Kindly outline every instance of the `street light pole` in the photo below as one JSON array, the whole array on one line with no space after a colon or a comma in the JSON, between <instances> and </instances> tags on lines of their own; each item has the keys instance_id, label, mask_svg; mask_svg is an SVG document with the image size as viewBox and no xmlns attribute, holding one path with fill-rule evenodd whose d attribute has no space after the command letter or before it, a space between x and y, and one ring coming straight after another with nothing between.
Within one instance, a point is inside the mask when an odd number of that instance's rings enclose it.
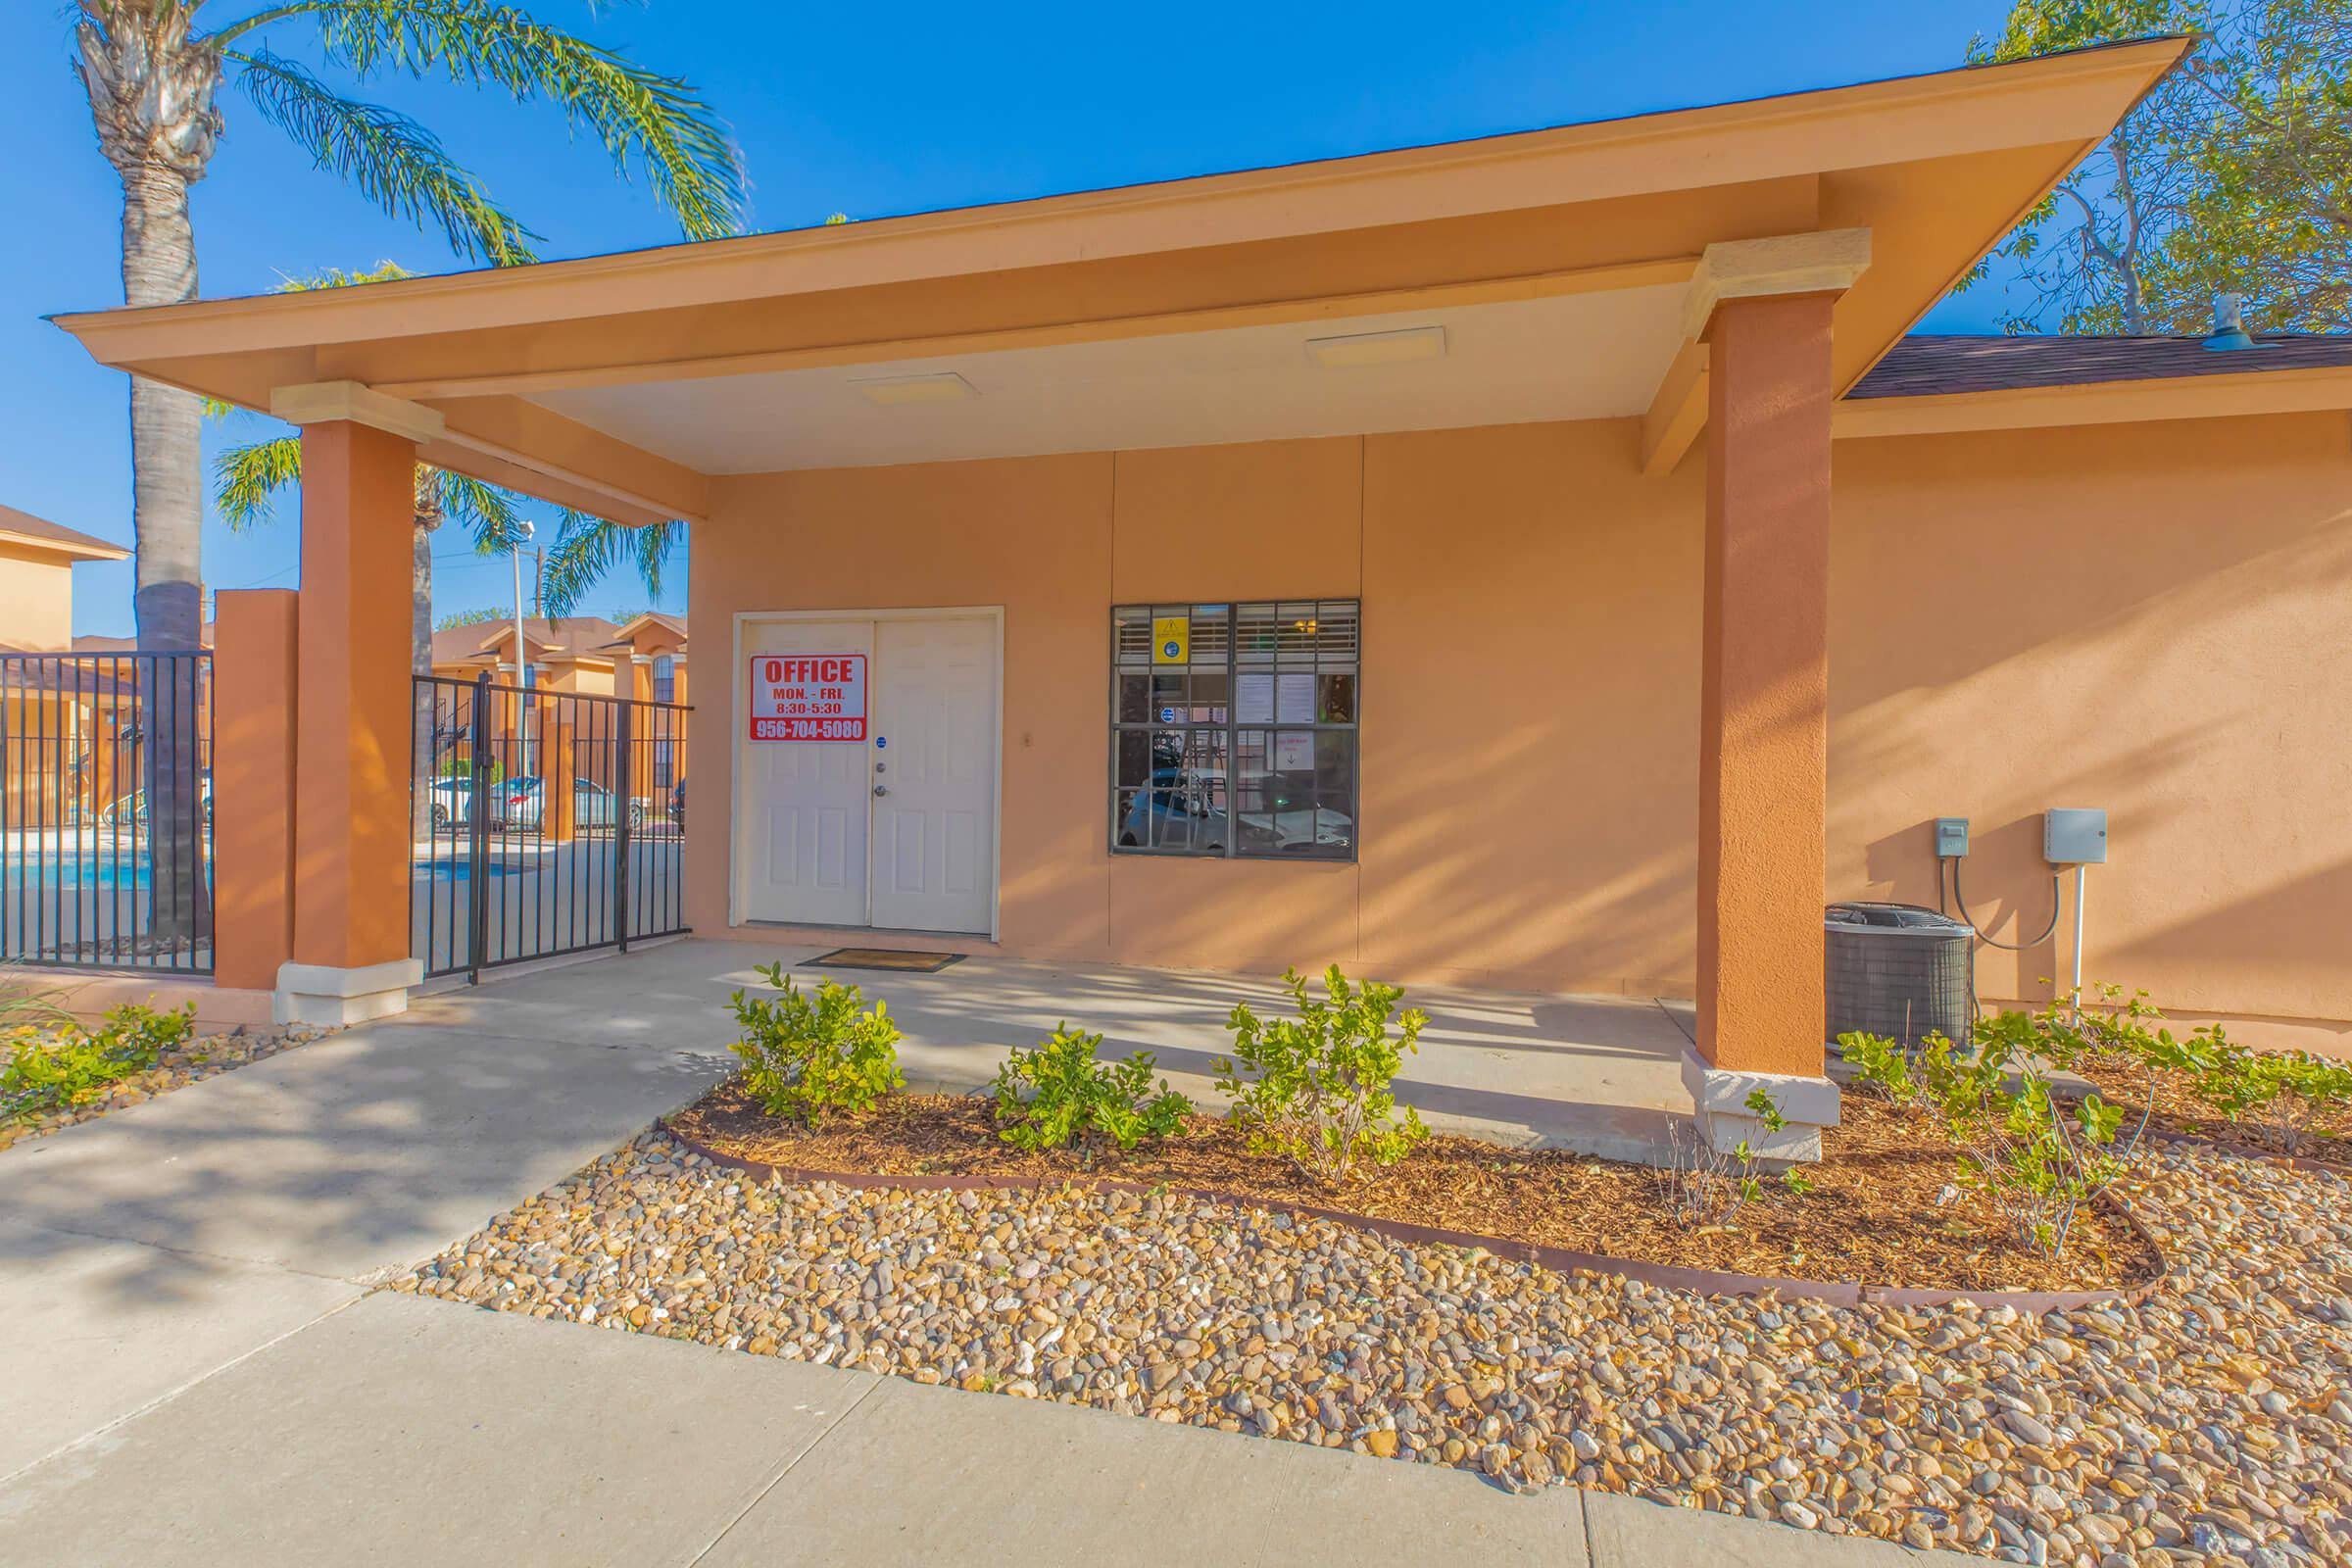
<instances>
[{"instance_id":1,"label":"street light pole","mask_svg":"<svg viewBox=\"0 0 2352 1568\"><path fill-rule=\"evenodd\" d=\"M533 525L527 520L520 520L518 534L512 539L510 550L514 578L514 685L519 692L527 692L529 684L525 678L525 654L522 582L520 568L520 546L533 537ZM517 776L532 775L529 753L529 698L519 694L515 699L517 706Z\"/></svg>"}]
</instances>

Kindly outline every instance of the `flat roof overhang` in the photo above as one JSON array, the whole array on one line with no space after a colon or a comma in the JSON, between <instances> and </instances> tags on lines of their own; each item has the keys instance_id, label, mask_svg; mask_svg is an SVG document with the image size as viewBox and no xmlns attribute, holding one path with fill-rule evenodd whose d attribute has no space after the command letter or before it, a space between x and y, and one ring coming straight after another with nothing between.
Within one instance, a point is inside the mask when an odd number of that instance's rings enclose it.
<instances>
[{"instance_id":1,"label":"flat roof overhang","mask_svg":"<svg viewBox=\"0 0 2352 1568\"><path fill-rule=\"evenodd\" d=\"M1867 232L1867 264L1836 307L1835 375L1845 390L2179 61L2188 40L2168 38L1821 91L1278 168L497 270L58 318L103 364L264 411L280 389L348 382L426 411L423 460L629 522L707 515L711 477L730 473L1558 418L1641 417L1645 464L1670 468L1703 417L1686 306L1709 247L1785 236ZM1422 361L1325 368L1308 358L1310 338L1434 327L1445 348ZM859 383L907 374L959 375L974 395L887 406Z\"/></svg>"}]
</instances>

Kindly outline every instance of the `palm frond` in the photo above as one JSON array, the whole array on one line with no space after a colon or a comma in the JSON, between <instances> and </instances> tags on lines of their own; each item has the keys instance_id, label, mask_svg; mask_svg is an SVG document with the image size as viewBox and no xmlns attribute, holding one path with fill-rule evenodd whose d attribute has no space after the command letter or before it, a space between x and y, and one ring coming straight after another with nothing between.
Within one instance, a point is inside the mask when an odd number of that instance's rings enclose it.
<instances>
[{"instance_id":1,"label":"palm frond","mask_svg":"<svg viewBox=\"0 0 2352 1568\"><path fill-rule=\"evenodd\" d=\"M240 67L239 82L260 112L326 168L348 179L387 213L417 222L437 222L460 253L500 266L534 260L528 241L537 237L489 197L425 128L396 111L340 97L296 62L264 51L224 55Z\"/></svg>"},{"instance_id":2,"label":"palm frond","mask_svg":"<svg viewBox=\"0 0 2352 1568\"><path fill-rule=\"evenodd\" d=\"M232 446L220 453L215 463L216 504L223 521L232 531L241 532L272 518L277 495L300 482L302 468L302 446L300 436L284 436Z\"/></svg>"},{"instance_id":3,"label":"palm frond","mask_svg":"<svg viewBox=\"0 0 2352 1568\"><path fill-rule=\"evenodd\" d=\"M542 581L542 592L548 615L569 615L605 574L625 561L633 564L646 590L659 599L664 569L683 528L675 519L633 528L568 509L562 515L556 539L547 556Z\"/></svg>"},{"instance_id":4,"label":"palm frond","mask_svg":"<svg viewBox=\"0 0 2352 1568\"><path fill-rule=\"evenodd\" d=\"M651 597L658 602L662 592L664 570L676 545L683 537L684 525L675 518L638 527L634 539L639 579Z\"/></svg>"},{"instance_id":5,"label":"palm frond","mask_svg":"<svg viewBox=\"0 0 2352 1568\"><path fill-rule=\"evenodd\" d=\"M383 259L372 269L353 270L331 266L318 272L298 275L283 275L274 292L284 293L305 292L319 289L348 287L392 280L406 279L416 275L395 260Z\"/></svg>"},{"instance_id":6,"label":"palm frond","mask_svg":"<svg viewBox=\"0 0 2352 1568\"><path fill-rule=\"evenodd\" d=\"M316 18L326 56L364 78L390 71L416 77L438 75L466 85L499 87L520 102L544 98L560 106L574 128L583 125L599 139L624 178L640 160L659 199L676 215L687 237L701 239L738 232L745 194L745 177L740 154L722 122L688 82L642 68L623 56L540 22L517 7L486 0L298 0L257 14L223 32L223 39L292 17Z\"/></svg>"},{"instance_id":7,"label":"palm frond","mask_svg":"<svg viewBox=\"0 0 2352 1568\"><path fill-rule=\"evenodd\" d=\"M433 470L444 517L466 526L478 554L490 555L515 547L520 541L519 498L514 493L470 476L444 469Z\"/></svg>"}]
</instances>

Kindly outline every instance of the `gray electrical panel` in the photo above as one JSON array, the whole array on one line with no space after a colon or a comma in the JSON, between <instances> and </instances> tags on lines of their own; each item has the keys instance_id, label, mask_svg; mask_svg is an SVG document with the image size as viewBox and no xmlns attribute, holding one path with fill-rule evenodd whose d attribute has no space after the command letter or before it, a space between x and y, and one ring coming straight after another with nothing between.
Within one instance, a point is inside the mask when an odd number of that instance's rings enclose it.
<instances>
[{"instance_id":1,"label":"gray electrical panel","mask_svg":"<svg viewBox=\"0 0 2352 1568\"><path fill-rule=\"evenodd\" d=\"M2107 858L2107 817L2103 808L2051 808L2044 812L2044 858L2051 865L2104 864Z\"/></svg>"},{"instance_id":2,"label":"gray electrical panel","mask_svg":"<svg viewBox=\"0 0 2352 1568\"><path fill-rule=\"evenodd\" d=\"M1969 819L1965 817L1937 817L1934 823L1936 853L1938 858L1963 858L1969 856Z\"/></svg>"}]
</instances>

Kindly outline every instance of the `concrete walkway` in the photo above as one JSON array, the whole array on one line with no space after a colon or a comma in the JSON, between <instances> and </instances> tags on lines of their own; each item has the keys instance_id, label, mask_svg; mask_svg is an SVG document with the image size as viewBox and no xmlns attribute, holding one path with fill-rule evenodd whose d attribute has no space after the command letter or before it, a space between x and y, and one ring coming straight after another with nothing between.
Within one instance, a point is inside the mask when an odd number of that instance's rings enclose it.
<instances>
[{"instance_id":1,"label":"concrete walkway","mask_svg":"<svg viewBox=\"0 0 2352 1568\"><path fill-rule=\"evenodd\" d=\"M210 1081L0 1154L0 1563L37 1565L490 1561L523 1564L1089 1562L1477 1559L1580 1564L1895 1564L1914 1552L1565 1491L1513 1498L1466 1474L905 1382L378 1293L368 1289L604 1152L724 1074L726 1027L696 971L758 955L679 948L507 982Z\"/></svg>"},{"instance_id":2,"label":"concrete walkway","mask_svg":"<svg viewBox=\"0 0 2352 1568\"><path fill-rule=\"evenodd\" d=\"M899 1054L910 1083L958 1091L990 1083L1008 1047L1033 1045L1064 1021L1103 1034L1106 1056L1151 1050L1164 1075L1199 1102L1215 1102L1210 1062L1231 1046L1226 1020L1237 1002L1268 1014L1291 1006L1279 982L1234 975L974 957L933 974L807 967L824 947L688 940L579 967L545 969L476 990L453 988L419 1002L412 1016L444 1025L569 1039L664 1040L722 1052L735 1033L724 1004L733 988L760 985L755 966L780 959L805 987L825 979L857 984L869 1001L885 1001L904 1036ZM1396 1089L1435 1125L1501 1142L1564 1147L1611 1157L1642 1157L1667 1145L1673 1121L1691 1111L1681 1066L1691 1024L1689 1004L1642 998L1588 997L1415 986L1405 1000L1431 1018ZM920 946L910 937L884 946Z\"/></svg>"}]
</instances>

